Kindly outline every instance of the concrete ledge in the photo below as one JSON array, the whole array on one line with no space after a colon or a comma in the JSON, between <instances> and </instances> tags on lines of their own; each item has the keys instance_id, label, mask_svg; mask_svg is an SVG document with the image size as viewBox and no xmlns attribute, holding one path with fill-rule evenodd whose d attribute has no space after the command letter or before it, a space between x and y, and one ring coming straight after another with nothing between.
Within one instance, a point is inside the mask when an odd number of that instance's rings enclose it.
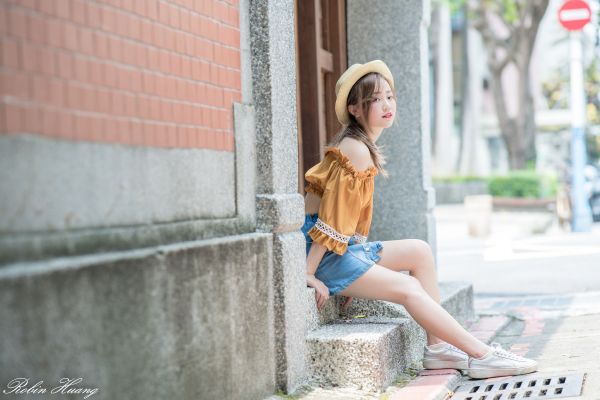
<instances>
[{"instance_id":1,"label":"concrete ledge","mask_svg":"<svg viewBox=\"0 0 600 400\"><path fill-rule=\"evenodd\" d=\"M62 377L82 377L81 387L99 387L98 399L263 398L275 391L272 262L272 234L249 234L230 237L92 256L63 258L33 263L12 264L0 270L0 382L6 383L16 377L29 377L32 384L42 379L50 388L56 386Z\"/></svg>"}]
</instances>

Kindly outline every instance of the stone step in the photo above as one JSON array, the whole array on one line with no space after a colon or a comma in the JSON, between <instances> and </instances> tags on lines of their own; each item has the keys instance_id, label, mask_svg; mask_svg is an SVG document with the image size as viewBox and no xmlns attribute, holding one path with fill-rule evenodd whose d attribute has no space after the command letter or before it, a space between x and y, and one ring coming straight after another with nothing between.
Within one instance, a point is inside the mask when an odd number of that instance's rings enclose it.
<instances>
[{"instance_id":1,"label":"stone step","mask_svg":"<svg viewBox=\"0 0 600 400\"><path fill-rule=\"evenodd\" d=\"M311 375L311 384L328 387L349 387L367 391L377 391L391 384L402 371L404 367L418 361L422 355L422 348L424 341L424 333L412 319L379 317L371 317L350 320L350 322L339 322L322 326L308 333L307 338L307 354Z\"/></svg>"},{"instance_id":2,"label":"stone step","mask_svg":"<svg viewBox=\"0 0 600 400\"><path fill-rule=\"evenodd\" d=\"M311 370L311 380L314 385L329 387L348 387L369 391L379 391L391 384L400 373L410 367L419 369L425 343L425 333L408 315L403 307L389 302L354 299L345 319L339 318L339 300L330 299L322 311L317 311L313 291L307 292L311 311L310 330L307 335L307 361ZM462 322L474 319L471 284L454 282L441 284L443 306Z\"/></svg>"}]
</instances>

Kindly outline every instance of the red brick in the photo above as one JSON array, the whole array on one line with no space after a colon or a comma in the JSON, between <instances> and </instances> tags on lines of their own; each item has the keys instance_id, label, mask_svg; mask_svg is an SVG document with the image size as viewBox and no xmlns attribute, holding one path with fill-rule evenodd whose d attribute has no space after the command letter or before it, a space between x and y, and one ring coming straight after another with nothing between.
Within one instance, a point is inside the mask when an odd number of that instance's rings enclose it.
<instances>
[{"instance_id":1,"label":"red brick","mask_svg":"<svg viewBox=\"0 0 600 400\"><path fill-rule=\"evenodd\" d=\"M28 75L17 71L13 72L1 71L2 80L2 84L0 85L1 95L5 95L19 98L24 99L30 99L30 94L31 89L30 87L31 83L30 79Z\"/></svg>"},{"instance_id":2,"label":"red brick","mask_svg":"<svg viewBox=\"0 0 600 400\"><path fill-rule=\"evenodd\" d=\"M0 5L0 33L5 35L8 31L7 6L8 5Z\"/></svg>"},{"instance_id":3,"label":"red brick","mask_svg":"<svg viewBox=\"0 0 600 400\"><path fill-rule=\"evenodd\" d=\"M68 53L64 51L59 51L57 54L57 76L67 79L71 79L73 76L73 57Z\"/></svg>"},{"instance_id":4,"label":"red brick","mask_svg":"<svg viewBox=\"0 0 600 400\"><path fill-rule=\"evenodd\" d=\"M10 7L7 14L8 20L8 32L10 36L26 39L28 38L28 31L29 19L21 8Z\"/></svg>"},{"instance_id":5,"label":"red brick","mask_svg":"<svg viewBox=\"0 0 600 400\"><path fill-rule=\"evenodd\" d=\"M16 69L20 69L22 65L21 56L19 53L21 53L20 46L16 40L11 39L4 37L0 39L0 62L2 66L4 66Z\"/></svg>"},{"instance_id":6,"label":"red brick","mask_svg":"<svg viewBox=\"0 0 600 400\"><path fill-rule=\"evenodd\" d=\"M135 60L134 65L141 69L145 69L150 67L148 63L149 59L148 53L149 55L149 50L147 46L137 43L133 43L133 51L135 55Z\"/></svg>"},{"instance_id":7,"label":"red brick","mask_svg":"<svg viewBox=\"0 0 600 400\"><path fill-rule=\"evenodd\" d=\"M241 90L241 73L238 71L236 71L236 72L232 74L233 79L233 83L231 87L237 90Z\"/></svg>"},{"instance_id":8,"label":"red brick","mask_svg":"<svg viewBox=\"0 0 600 400\"><path fill-rule=\"evenodd\" d=\"M142 40L143 36L142 37L141 23L140 19L136 17L130 17L132 18L128 18L128 22L127 29L128 29L127 36L136 40Z\"/></svg>"},{"instance_id":9,"label":"red brick","mask_svg":"<svg viewBox=\"0 0 600 400\"><path fill-rule=\"evenodd\" d=\"M201 31L200 22L202 21L203 17L197 14L191 12L190 17L190 25L189 32L193 34L198 36L201 35Z\"/></svg>"},{"instance_id":10,"label":"red brick","mask_svg":"<svg viewBox=\"0 0 600 400\"><path fill-rule=\"evenodd\" d=\"M170 63L169 68L169 72L174 75L179 76L181 76L181 56L178 54L171 54L169 58Z\"/></svg>"},{"instance_id":11,"label":"red brick","mask_svg":"<svg viewBox=\"0 0 600 400\"><path fill-rule=\"evenodd\" d=\"M87 25L87 7L84 0L72 0L71 6L72 16L73 21L81 25Z\"/></svg>"},{"instance_id":12,"label":"red brick","mask_svg":"<svg viewBox=\"0 0 600 400\"><path fill-rule=\"evenodd\" d=\"M115 61L121 62L120 61L122 60L123 52L122 43L120 39L112 38L112 37L108 39L109 51L109 58Z\"/></svg>"},{"instance_id":13,"label":"red brick","mask_svg":"<svg viewBox=\"0 0 600 400\"><path fill-rule=\"evenodd\" d=\"M89 55L94 55L94 41L92 31L84 28L79 28L81 29L77 29L77 33L79 40L79 51L84 54Z\"/></svg>"},{"instance_id":14,"label":"red brick","mask_svg":"<svg viewBox=\"0 0 600 400\"><path fill-rule=\"evenodd\" d=\"M58 127L57 136L67 139L72 140L76 138L76 133L75 122L72 114L68 112L62 112L58 114Z\"/></svg>"},{"instance_id":15,"label":"red brick","mask_svg":"<svg viewBox=\"0 0 600 400\"><path fill-rule=\"evenodd\" d=\"M147 0L144 2L146 7L145 10L145 16L149 18L149 19L156 20L158 17L158 4L156 0ZM137 2L140 3L142 2Z\"/></svg>"},{"instance_id":16,"label":"red brick","mask_svg":"<svg viewBox=\"0 0 600 400\"><path fill-rule=\"evenodd\" d=\"M117 68L114 66L110 64L104 64L102 65L103 75L102 73L104 85L112 88L116 88L117 86Z\"/></svg>"},{"instance_id":17,"label":"red brick","mask_svg":"<svg viewBox=\"0 0 600 400\"><path fill-rule=\"evenodd\" d=\"M170 7L169 12L169 25L175 29L179 29L180 27L180 13L179 8L175 7Z\"/></svg>"},{"instance_id":18,"label":"red brick","mask_svg":"<svg viewBox=\"0 0 600 400\"><path fill-rule=\"evenodd\" d=\"M6 131L10 133L16 133L25 131L25 114L24 109L18 106L13 105L9 104L4 104L5 116L4 115Z\"/></svg>"},{"instance_id":19,"label":"red brick","mask_svg":"<svg viewBox=\"0 0 600 400\"><path fill-rule=\"evenodd\" d=\"M92 111L96 111L96 102L94 96L94 89L87 87L82 87L81 90L82 95L83 99L83 104L86 110Z\"/></svg>"},{"instance_id":20,"label":"red brick","mask_svg":"<svg viewBox=\"0 0 600 400\"><path fill-rule=\"evenodd\" d=\"M66 94L66 90L65 85L63 81L59 79L49 79L48 84L49 91L50 95L50 104L51 104L57 107L64 107L67 105Z\"/></svg>"},{"instance_id":21,"label":"red brick","mask_svg":"<svg viewBox=\"0 0 600 400\"><path fill-rule=\"evenodd\" d=\"M72 23L68 22L64 22L62 25L63 31L63 48L68 49L74 51L79 51L78 38L78 33L76 27Z\"/></svg>"},{"instance_id":22,"label":"red brick","mask_svg":"<svg viewBox=\"0 0 600 400\"><path fill-rule=\"evenodd\" d=\"M50 109L44 109L42 116L42 120L44 127L44 133L52 137L60 137L60 116L58 112L54 110Z\"/></svg>"},{"instance_id":23,"label":"red brick","mask_svg":"<svg viewBox=\"0 0 600 400\"><path fill-rule=\"evenodd\" d=\"M235 27L239 27L240 23L239 16L239 8L234 6L229 8L229 12L228 19L229 24Z\"/></svg>"},{"instance_id":24,"label":"red brick","mask_svg":"<svg viewBox=\"0 0 600 400\"><path fill-rule=\"evenodd\" d=\"M108 57L109 52L108 47L108 37L100 32L94 32L93 35L94 51L97 57L104 59Z\"/></svg>"},{"instance_id":25,"label":"red brick","mask_svg":"<svg viewBox=\"0 0 600 400\"><path fill-rule=\"evenodd\" d=\"M100 11L101 19L102 19L101 26L102 29L107 32L116 32L117 18L116 12L111 9L107 7L102 7Z\"/></svg>"},{"instance_id":26,"label":"red brick","mask_svg":"<svg viewBox=\"0 0 600 400\"><path fill-rule=\"evenodd\" d=\"M89 68L87 60L81 57L76 57L74 60L74 78L82 82L89 82Z\"/></svg>"},{"instance_id":27,"label":"red brick","mask_svg":"<svg viewBox=\"0 0 600 400\"><path fill-rule=\"evenodd\" d=\"M44 18L37 15L28 15L28 39L36 43L41 44L46 42L47 32L47 24Z\"/></svg>"},{"instance_id":28,"label":"red brick","mask_svg":"<svg viewBox=\"0 0 600 400\"><path fill-rule=\"evenodd\" d=\"M42 13L53 16L57 14L56 13L55 7L56 3L51 1L38 1L37 6L38 4L38 10Z\"/></svg>"},{"instance_id":29,"label":"red brick","mask_svg":"<svg viewBox=\"0 0 600 400\"><path fill-rule=\"evenodd\" d=\"M70 19L70 8L71 10L70 1L68 0L52 0L55 2L55 6L56 14L59 18L66 19L66 20Z\"/></svg>"},{"instance_id":30,"label":"red brick","mask_svg":"<svg viewBox=\"0 0 600 400\"><path fill-rule=\"evenodd\" d=\"M164 73L169 73L170 69L170 56L171 56L167 51L161 50L160 52L159 50L158 60L158 64L157 66L160 71Z\"/></svg>"},{"instance_id":31,"label":"red brick","mask_svg":"<svg viewBox=\"0 0 600 400\"><path fill-rule=\"evenodd\" d=\"M186 34L182 32L176 32L172 35L174 35L175 41L175 48L174 46L175 51L181 54L185 54L186 46L185 42L186 36Z\"/></svg>"},{"instance_id":32,"label":"red brick","mask_svg":"<svg viewBox=\"0 0 600 400\"><path fill-rule=\"evenodd\" d=\"M128 117L135 117L136 115L136 100L135 95L128 94L124 94L123 97L124 104L124 108L122 114Z\"/></svg>"},{"instance_id":33,"label":"red brick","mask_svg":"<svg viewBox=\"0 0 600 400\"><path fill-rule=\"evenodd\" d=\"M62 47L63 43L62 38L63 35L61 23L58 19L48 18L46 21L46 30L47 36L43 42L54 47Z\"/></svg>"},{"instance_id":34,"label":"red brick","mask_svg":"<svg viewBox=\"0 0 600 400\"><path fill-rule=\"evenodd\" d=\"M166 80L167 85L166 86L166 96L170 98L175 98L177 97L177 93L176 89L177 81L176 79L171 77L167 77Z\"/></svg>"},{"instance_id":35,"label":"red brick","mask_svg":"<svg viewBox=\"0 0 600 400\"><path fill-rule=\"evenodd\" d=\"M107 90L100 89L96 89L94 92L94 96L96 99L96 107L97 111L101 113L110 114L111 110L111 92Z\"/></svg>"},{"instance_id":36,"label":"red brick","mask_svg":"<svg viewBox=\"0 0 600 400\"><path fill-rule=\"evenodd\" d=\"M218 25L218 36L217 41L226 45L238 48L240 47L240 35L238 29L223 25Z\"/></svg>"},{"instance_id":37,"label":"red brick","mask_svg":"<svg viewBox=\"0 0 600 400\"><path fill-rule=\"evenodd\" d=\"M227 22L228 16L228 8L227 4L223 3L221 1L217 1L213 2L213 7L214 7L211 14L210 15L216 19L221 22Z\"/></svg>"},{"instance_id":38,"label":"red brick","mask_svg":"<svg viewBox=\"0 0 600 400\"><path fill-rule=\"evenodd\" d=\"M103 15L102 6L98 4L90 2L87 2L87 23L90 28L94 28L98 29L102 28L103 23L102 22Z\"/></svg>"},{"instance_id":39,"label":"red brick","mask_svg":"<svg viewBox=\"0 0 600 400\"><path fill-rule=\"evenodd\" d=\"M163 101L160 108L161 110L160 114L161 120L170 122L174 121L174 103L170 101Z\"/></svg>"},{"instance_id":40,"label":"red brick","mask_svg":"<svg viewBox=\"0 0 600 400\"><path fill-rule=\"evenodd\" d=\"M97 85L103 85L104 81L103 74L103 66L100 62L93 60L94 61L90 61L88 65L89 69L89 77L90 83Z\"/></svg>"},{"instance_id":41,"label":"red brick","mask_svg":"<svg viewBox=\"0 0 600 400\"><path fill-rule=\"evenodd\" d=\"M183 9L180 13L180 28L186 32L190 30L190 12L187 10Z\"/></svg>"},{"instance_id":42,"label":"red brick","mask_svg":"<svg viewBox=\"0 0 600 400\"><path fill-rule=\"evenodd\" d=\"M170 20L170 16L169 14L170 8L168 4L164 2L159 2L158 5L158 13L157 17L159 22L164 25L168 25Z\"/></svg>"},{"instance_id":43,"label":"red brick","mask_svg":"<svg viewBox=\"0 0 600 400\"><path fill-rule=\"evenodd\" d=\"M22 63L23 69L27 71L35 71L39 72L40 68L40 56L38 48L26 42L21 44L21 53L20 55Z\"/></svg>"},{"instance_id":44,"label":"red brick","mask_svg":"<svg viewBox=\"0 0 600 400\"><path fill-rule=\"evenodd\" d=\"M185 89L187 82L183 80L179 79L177 79L176 84L176 98L180 100L184 99L185 97Z\"/></svg>"},{"instance_id":45,"label":"red brick","mask_svg":"<svg viewBox=\"0 0 600 400\"><path fill-rule=\"evenodd\" d=\"M42 133L42 123L40 113L38 107L29 107L24 110L25 126L25 131L31 133Z\"/></svg>"}]
</instances>

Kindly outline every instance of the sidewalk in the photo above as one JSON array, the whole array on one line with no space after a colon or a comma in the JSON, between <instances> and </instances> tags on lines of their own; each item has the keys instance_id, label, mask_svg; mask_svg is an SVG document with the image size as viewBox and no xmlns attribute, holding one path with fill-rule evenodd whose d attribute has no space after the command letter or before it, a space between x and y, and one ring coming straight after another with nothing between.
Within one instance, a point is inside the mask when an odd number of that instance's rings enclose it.
<instances>
[{"instance_id":1,"label":"sidewalk","mask_svg":"<svg viewBox=\"0 0 600 400\"><path fill-rule=\"evenodd\" d=\"M532 376L542 378L554 375L585 374L581 397L561 397L566 398L600 400L600 224L594 224L591 232L583 233L562 232L544 213L493 213L490 236L483 238L472 238L467 235L466 218L462 205L437 206L435 212L437 225L438 249L438 269L441 280L470 280L474 285L476 312L481 315L505 315L513 317L513 322L493 339L517 354L536 359L539 363L539 371ZM542 389L532 390L529 399L549 398L538 394ZM452 399L464 399L459 391ZM547 233L540 234L545 228Z\"/></svg>"}]
</instances>

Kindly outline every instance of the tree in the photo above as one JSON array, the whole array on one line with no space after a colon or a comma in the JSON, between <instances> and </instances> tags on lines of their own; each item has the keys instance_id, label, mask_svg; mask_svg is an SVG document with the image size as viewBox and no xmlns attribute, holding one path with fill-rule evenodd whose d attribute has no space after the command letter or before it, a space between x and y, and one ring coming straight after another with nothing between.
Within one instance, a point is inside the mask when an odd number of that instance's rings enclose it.
<instances>
[{"instance_id":1,"label":"tree","mask_svg":"<svg viewBox=\"0 0 600 400\"><path fill-rule=\"evenodd\" d=\"M509 165L511 169L524 169L528 162L535 161L535 113L530 78L530 69L531 59L540 23L548 6L549 0L457 0L464 1L472 26L480 33L487 52L487 62L490 72L490 80L499 126L509 157ZM518 105L516 114L512 115L508 111L505 86L507 83L503 76L509 65L514 65L519 81L510 83L519 85L515 101Z\"/></svg>"}]
</instances>

